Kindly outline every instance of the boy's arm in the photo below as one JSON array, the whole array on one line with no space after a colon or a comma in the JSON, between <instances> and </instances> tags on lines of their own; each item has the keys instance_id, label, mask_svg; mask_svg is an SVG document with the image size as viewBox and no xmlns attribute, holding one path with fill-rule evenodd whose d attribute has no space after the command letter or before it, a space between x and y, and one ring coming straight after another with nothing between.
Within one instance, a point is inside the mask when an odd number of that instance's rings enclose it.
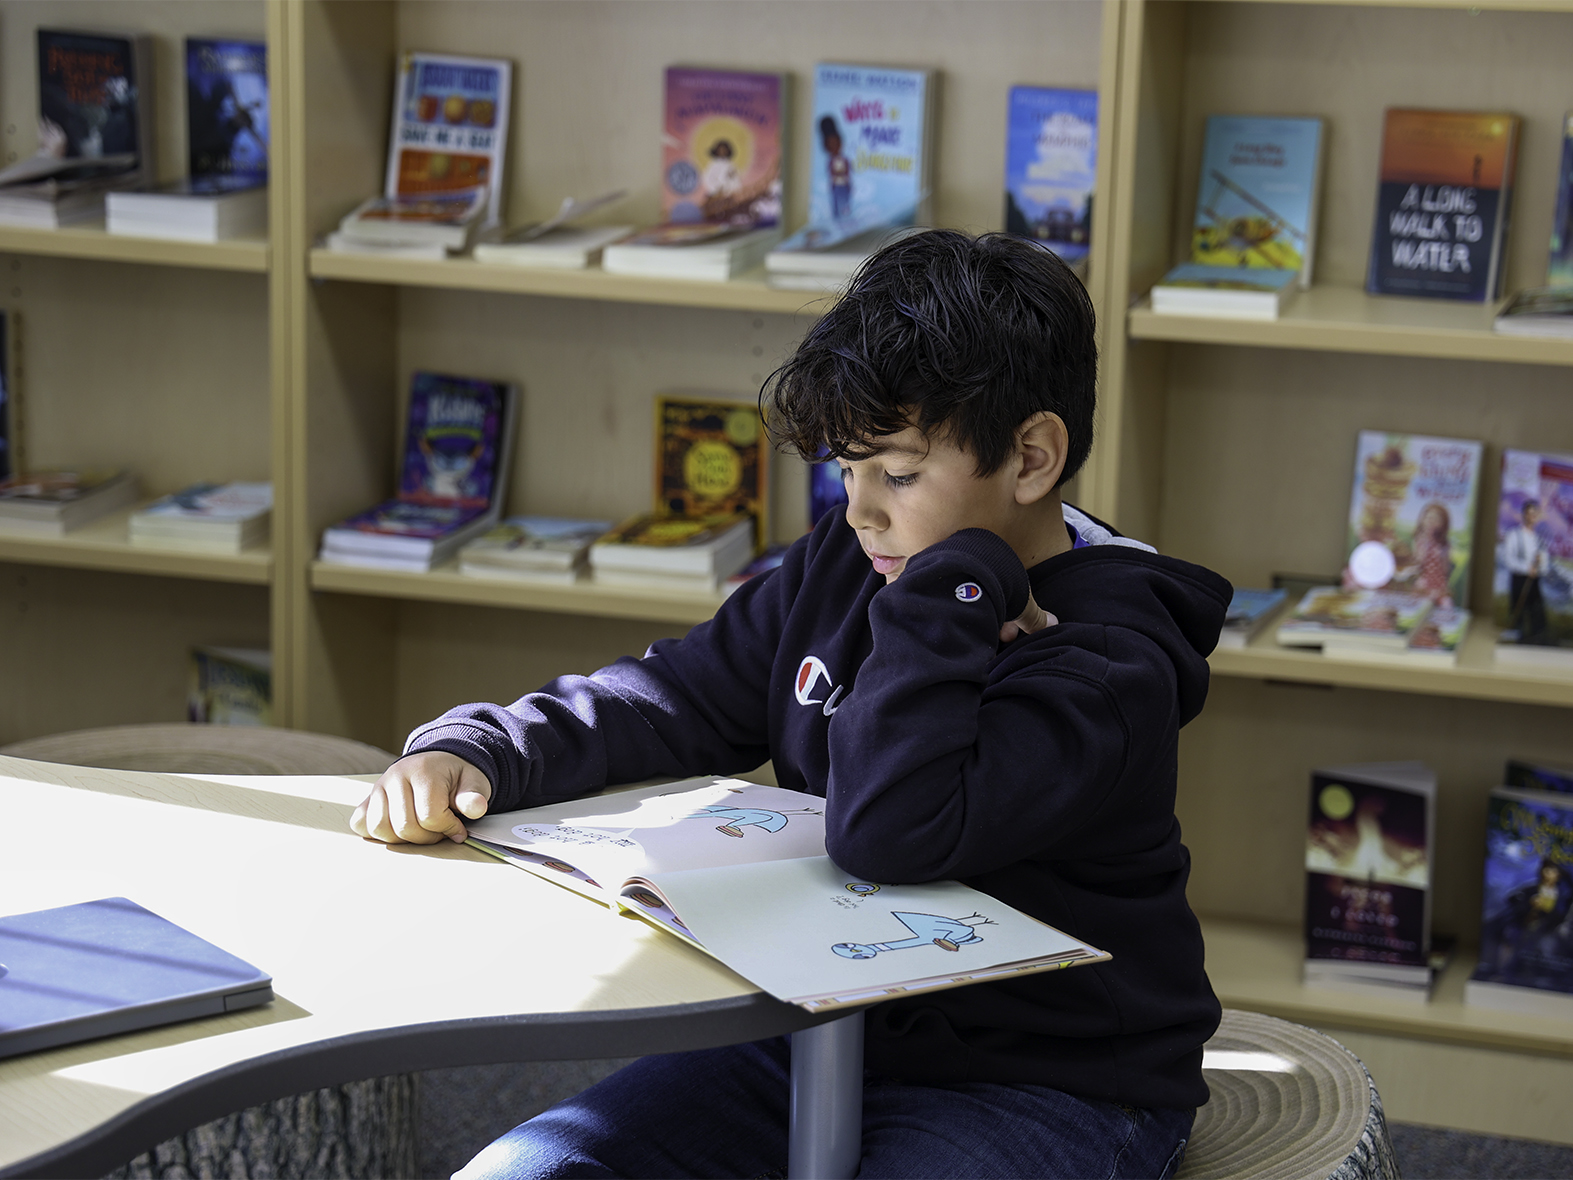
<instances>
[{"instance_id":1,"label":"boy's arm","mask_svg":"<svg viewBox=\"0 0 1573 1180\"><path fill-rule=\"evenodd\" d=\"M1077 832L1105 804L1124 773L1133 744L1147 744L1143 735L1132 735L1126 719L1135 715L1172 734L1177 726L1175 673L1145 675L1140 700L1117 700L1098 671L1100 655L1058 642L1055 631L1044 631L1001 654L1001 627L1021 615L1030 597L1025 569L1004 541L985 530L971 528L913 557L898 580L875 595L870 609L873 649L829 727L830 759L826 849L841 868L875 881L900 882L974 876L1075 843Z\"/></svg>"}]
</instances>

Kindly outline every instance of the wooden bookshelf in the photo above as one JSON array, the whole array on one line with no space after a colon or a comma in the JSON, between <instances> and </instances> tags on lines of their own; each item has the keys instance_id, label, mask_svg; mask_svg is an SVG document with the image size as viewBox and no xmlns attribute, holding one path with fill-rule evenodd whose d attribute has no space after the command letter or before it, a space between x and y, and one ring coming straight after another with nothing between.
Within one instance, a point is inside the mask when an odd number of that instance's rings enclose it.
<instances>
[{"instance_id":1,"label":"wooden bookshelf","mask_svg":"<svg viewBox=\"0 0 1573 1180\"><path fill-rule=\"evenodd\" d=\"M266 239L236 239L213 243L179 241L107 233L100 224L52 229L35 229L0 226L0 252L43 256L260 273L266 273L269 263L269 248Z\"/></svg>"},{"instance_id":2,"label":"wooden bookshelf","mask_svg":"<svg viewBox=\"0 0 1573 1180\"><path fill-rule=\"evenodd\" d=\"M1527 338L1492 332L1492 321L1501 302L1485 305L1370 295L1356 288L1320 284L1293 297L1278 320L1262 321L1155 313L1145 295L1128 313L1130 339L1377 354L1397 356L1564 366L1573 364L1573 339Z\"/></svg>"},{"instance_id":3,"label":"wooden bookshelf","mask_svg":"<svg viewBox=\"0 0 1573 1180\"><path fill-rule=\"evenodd\" d=\"M597 267L580 270L520 267L477 262L466 256L441 261L405 260L315 249L310 253L310 273L314 278L509 294L521 294L682 307L805 315L820 315L833 301L833 296L774 289L766 284L762 269L728 282L668 279L610 274Z\"/></svg>"},{"instance_id":4,"label":"wooden bookshelf","mask_svg":"<svg viewBox=\"0 0 1573 1180\"><path fill-rule=\"evenodd\" d=\"M38 537L0 532L0 561L66 568L114 571L222 582L267 585L270 581L272 557L271 546L263 545L234 554L191 551L131 544L128 538L128 522L132 507L105 516L60 537Z\"/></svg>"}]
</instances>

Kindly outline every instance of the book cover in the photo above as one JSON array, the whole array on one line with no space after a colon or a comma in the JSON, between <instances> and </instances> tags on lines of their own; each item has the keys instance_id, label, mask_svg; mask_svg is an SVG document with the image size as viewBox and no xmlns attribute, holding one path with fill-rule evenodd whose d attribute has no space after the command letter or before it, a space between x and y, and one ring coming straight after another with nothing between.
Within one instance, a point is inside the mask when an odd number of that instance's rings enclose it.
<instances>
[{"instance_id":1,"label":"book cover","mask_svg":"<svg viewBox=\"0 0 1573 1180\"><path fill-rule=\"evenodd\" d=\"M0 485L20 470L21 464L18 458L19 438L17 407L9 363L12 345L11 336L12 318L9 312L0 309Z\"/></svg>"},{"instance_id":2,"label":"book cover","mask_svg":"<svg viewBox=\"0 0 1573 1180\"><path fill-rule=\"evenodd\" d=\"M1503 629L1502 642L1528 647L1573 648L1573 456L1508 449L1503 454L1502 487L1496 515L1496 559L1493 580L1493 618Z\"/></svg>"},{"instance_id":3,"label":"book cover","mask_svg":"<svg viewBox=\"0 0 1573 1180\"><path fill-rule=\"evenodd\" d=\"M663 220L668 223L712 223L764 229L781 223L783 182L784 77L778 74L671 67L665 71L662 194Z\"/></svg>"},{"instance_id":4,"label":"book cover","mask_svg":"<svg viewBox=\"0 0 1573 1180\"><path fill-rule=\"evenodd\" d=\"M656 399L655 512L698 517L745 513L753 518L761 534L768 520L768 471L769 449L757 404L669 394Z\"/></svg>"},{"instance_id":5,"label":"book cover","mask_svg":"<svg viewBox=\"0 0 1573 1180\"><path fill-rule=\"evenodd\" d=\"M1372 764L1362 767L1340 767L1312 772L1307 858L1306 921L1307 958L1425 966L1429 947L1431 839L1433 828L1434 779L1418 764Z\"/></svg>"},{"instance_id":6,"label":"book cover","mask_svg":"<svg viewBox=\"0 0 1573 1180\"><path fill-rule=\"evenodd\" d=\"M1207 119L1191 245L1190 262L1207 266L1291 271L1299 275L1302 285L1309 286L1312 267L1324 124L1320 118L1283 118L1214 115Z\"/></svg>"},{"instance_id":7,"label":"book cover","mask_svg":"<svg viewBox=\"0 0 1573 1180\"><path fill-rule=\"evenodd\" d=\"M894 886L853 879L836 868L824 853L824 800L813 795L731 779L709 778L635 788L608 795L481 818L469 825L471 845L581 895L645 920L725 963L776 997L817 1011L894 993L925 992L974 980L1105 960L1108 955L956 881Z\"/></svg>"},{"instance_id":8,"label":"book cover","mask_svg":"<svg viewBox=\"0 0 1573 1180\"><path fill-rule=\"evenodd\" d=\"M166 496L138 511L139 516L188 521L241 522L254 519L272 511L272 484L265 482L241 482L222 484L202 482Z\"/></svg>"},{"instance_id":9,"label":"book cover","mask_svg":"<svg viewBox=\"0 0 1573 1180\"><path fill-rule=\"evenodd\" d=\"M1401 590L1422 594L1440 606L1468 607L1469 576L1483 444L1473 441L1365 430L1358 437L1349 515L1347 583L1361 588Z\"/></svg>"},{"instance_id":10,"label":"book cover","mask_svg":"<svg viewBox=\"0 0 1573 1180\"><path fill-rule=\"evenodd\" d=\"M1410 633L1405 649L1407 654L1421 656L1432 656L1449 661L1456 660L1457 649L1466 636L1471 618L1471 612L1455 607L1440 607L1431 611Z\"/></svg>"},{"instance_id":11,"label":"book cover","mask_svg":"<svg viewBox=\"0 0 1573 1180\"><path fill-rule=\"evenodd\" d=\"M1385 117L1378 195L1367 287L1373 293L1483 302L1500 296L1505 240L1520 121L1513 114L1389 109Z\"/></svg>"},{"instance_id":12,"label":"book cover","mask_svg":"<svg viewBox=\"0 0 1573 1180\"><path fill-rule=\"evenodd\" d=\"M395 95L390 148L384 192L385 197L436 197L485 190L485 225L491 227L502 223L503 170L510 106L511 64L505 60L407 52L402 58Z\"/></svg>"},{"instance_id":13,"label":"book cover","mask_svg":"<svg viewBox=\"0 0 1573 1180\"><path fill-rule=\"evenodd\" d=\"M1321 646L1329 637L1337 636L1346 641L1401 648L1409 635L1432 609L1432 601L1424 595L1395 591L1379 591L1319 586L1308 591L1288 618L1278 625L1277 642L1290 646Z\"/></svg>"},{"instance_id":14,"label":"book cover","mask_svg":"<svg viewBox=\"0 0 1573 1180\"><path fill-rule=\"evenodd\" d=\"M722 514L698 517L676 516L661 514L642 514L621 523L596 540L596 546L618 545L660 549L679 548L697 548L721 540L743 517L736 514Z\"/></svg>"},{"instance_id":15,"label":"book cover","mask_svg":"<svg viewBox=\"0 0 1573 1180\"><path fill-rule=\"evenodd\" d=\"M449 536L480 518L486 512L485 508L448 503L424 503L395 499L384 502L335 524L329 532L348 531L365 534L404 537L419 540L437 541Z\"/></svg>"},{"instance_id":16,"label":"book cover","mask_svg":"<svg viewBox=\"0 0 1573 1180\"><path fill-rule=\"evenodd\" d=\"M1097 149L1097 91L1014 85L1009 92L1006 127L1005 231L1040 243L1073 264L1085 259L1089 250Z\"/></svg>"},{"instance_id":17,"label":"book cover","mask_svg":"<svg viewBox=\"0 0 1573 1180\"><path fill-rule=\"evenodd\" d=\"M589 546L612 528L612 521L534 516L515 516L504 519L498 525L464 547L463 556L466 561L566 568L584 559Z\"/></svg>"},{"instance_id":18,"label":"book cover","mask_svg":"<svg viewBox=\"0 0 1573 1180\"><path fill-rule=\"evenodd\" d=\"M145 79L140 76L138 47L134 38L39 28L37 34L39 102L39 156L94 159L127 155L135 160L126 173L151 178L153 172L147 122L149 112L142 109Z\"/></svg>"},{"instance_id":19,"label":"book cover","mask_svg":"<svg viewBox=\"0 0 1573 1180\"><path fill-rule=\"evenodd\" d=\"M485 512L493 503L504 449L510 387L503 383L423 372L413 374L398 499L414 504L445 506Z\"/></svg>"},{"instance_id":20,"label":"book cover","mask_svg":"<svg viewBox=\"0 0 1573 1180\"><path fill-rule=\"evenodd\" d=\"M265 184L268 176L269 116L265 43L187 37L185 44L188 156L188 176L194 185L200 185L210 178L227 178L232 183Z\"/></svg>"},{"instance_id":21,"label":"book cover","mask_svg":"<svg viewBox=\"0 0 1573 1180\"><path fill-rule=\"evenodd\" d=\"M832 227L832 233L804 244L821 247L879 226L908 224L923 220L929 187L928 131L930 95L934 80L928 71L828 63L816 66L812 114L808 221L811 227Z\"/></svg>"},{"instance_id":22,"label":"book cover","mask_svg":"<svg viewBox=\"0 0 1573 1180\"><path fill-rule=\"evenodd\" d=\"M0 501L14 501L41 504L60 504L73 502L124 478L125 472L113 469L75 469L34 471L14 474L0 482Z\"/></svg>"},{"instance_id":23,"label":"book cover","mask_svg":"<svg viewBox=\"0 0 1573 1180\"><path fill-rule=\"evenodd\" d=\"M1573 993L1573 801L1548 793L1500 787L1492 792L1488 807L1480 958L1471 981Z\"/></svg>"},{"instance_id":24,"label":"book cover","mask_svg":"<svg viewBox=\"0 0 1573 1180\"><path fill-rule=\"evenodd\" d=\"M1504 785L1521 789L1573 793L1573 769L1554 767L1525 760L1510 759L1505 766Z\"/></svg>"},{"instance_id":25,"label":"book cover","mask_svg":"<svg viewBox=\"0 0 1573 1180\"><path fill-rule=\"evenodd\" d=\"M1297 281L1298 271L1213 265L1198 263L1186 263L1173 268L1160 280L1158 287L1205 291L1235 291L1276 295Z\"/></svg>"},{"instance_id":26,"label":"book cover","mask_svg":"<svg viewBox=\"0 0 1573 1180\"><path fill-rule=\"evenodd\" d=\"M848 501L843 473L839 463L833 460L811 462L809 469L809 523L812 528L825 513L837 505Z\"/></svg>"},{"instance_id":27,"label":"book cover","mask_svg":"<svg viewBox=\"0 0 1573 1180\"><path fill-rule=\"evenodd\" d=\"M1573 288L1573 112L1568 112L1563 119L1563 135L1550 246L1547 285L1553 288Z\"/></svg>"},{"instance_id":28,"label":"book cover","mask_svg":"<svg viewBox=\"0 0 1573 1180\"><path fill-rule=\"evenodd\" d=\"M271 653L265 649L245 649L221 647L198 647L192 650L189 669L188 720L198 723L261 726L271 725Z\"/></svg>"}]
</instances>

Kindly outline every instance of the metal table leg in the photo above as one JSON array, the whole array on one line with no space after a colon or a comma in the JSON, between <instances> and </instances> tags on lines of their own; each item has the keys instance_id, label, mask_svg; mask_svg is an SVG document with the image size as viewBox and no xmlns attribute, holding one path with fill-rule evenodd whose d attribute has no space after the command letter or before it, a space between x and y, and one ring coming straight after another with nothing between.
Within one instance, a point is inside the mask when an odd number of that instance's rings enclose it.
<instances>
[{"instance_id":1,"label":"metal table leg","mask_svg":"<svg viewBox=\"0 0 1573 1180\"><path fill-rule=\"evenodd\" d=\"M791 1080L788 1179L793 1180L852 1180L859 1172L861 1153L864 1014L860 1009L847 1016L791 1035Z\"/></svg>"}]
</instances>

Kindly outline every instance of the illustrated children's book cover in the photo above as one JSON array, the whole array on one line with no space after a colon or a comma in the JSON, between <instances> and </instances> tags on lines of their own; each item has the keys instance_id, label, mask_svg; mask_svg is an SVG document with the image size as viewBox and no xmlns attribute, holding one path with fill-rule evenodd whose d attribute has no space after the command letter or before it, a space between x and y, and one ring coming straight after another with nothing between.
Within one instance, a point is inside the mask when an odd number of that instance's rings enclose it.
<instances>
[{"instance_id":1,"label":"illustrated children's book cover","mask_svg":"<svg viewBox=\"0 0 1573 1180\"><path fill-rule=\"evenodd\" d=\"M1568 994L1573 992L1573 800L1556 793L1504 787L1492 791L1488 811L1480 958L1466 991L1467 1002L1514 1008L1513 996L1500 988L1522 988L1554 993L1573 1011Z\"/></svg>"},{"instance_id":2,"label":"illustrated children's book cover","mask_svg":"<svg viewBox=\"0 0 1573 1180\"><path fill-rule=\"evenodd\" d=\"M1440 606L1468 607L1470 561L1482 452L1481 442L1367 430L1358 435L1349 517L1347 584L1367 589L1389 589L1422 594Z\"/></svg>"},{"instance_id":3,"label":"illustrated children's book cover","mask_svg":"<svg viewBox=\"0 0 1573 1180\"><path fill-rule=\"evenodd\" d=\"M402 59L396 92L384 198L460 198L484 190L482 224L489 227L502 223L503 168L510 107L511 63L505 60L407 52Z\"/></svg>"},{"instance_id":4,"label":"illustrated children's book cover","mask_svg":"<svg viewBox=\"0 0 1573 1180\"><path fill-rule=\"evenodd\" d=\"M547 880L643 919L697 946L779 998L815 1011L892 994L925 992L978 980L1102 961L1110 956L955 881L899 886L863 881L840 871L824 854L824 800L807 794L730 779L695 779L481 818L470 825L470 843Z\"/></svg>"},{"instance_id":5,"label":"illustrated children's book cover","mask_svg":"<svg viewBox=\"0 0 1573 1180\"><path fill-rule=\"evenodd\" d=\"M750 229L775 226L781 221L783 182L783 134L786 81L781 74L670 67L665 73L662 193L663 220L667 223L710 223Z\"/></svg>"},{"instance_id":6,"label":"illustrated children's book cover","mask_svg":"<svg viewBox=\"0 0 1573 1180\"><path fill-rule=\"evenodd\" d=\"M1331 586L1310 588L1289 615L1277 627L1276 638L1281 645L1320 647L1336 637L1346 644L1401 650L1410 634L1430 613L1433 603L1423 595L1399 591L1367 590Z\"/></svg>"},{"instance_id":7,"label":"illustrated children's book cover","mask_svg":"<svg viewBox=\"0 0 1573 1180\"><path fill-rule=\"evenodd\" d=\"M1408 762L1332 767L1312 772L1307 852L1306 934L1308 959L1355 961L1417 967L1426 966L1429 945L1435 777L1422 763Z\"/></svg>"},{"instance_id":8,"label":"illustrated children's book cover","mask_svg":"<svg viewBox=\"0 0 1573 1180\"><path fill-rule=\"evenodd\" d=\"M494 499L501 455L506 441L505 427L510 398L508 384L418 371L412 380L399 498L410 503L486 509Z\"/></svg>"},{"instance_id":9,"label":"illustrated children's book cover","mask_svg":"<svg viewBox=\"0 0 1573 1180\"><path fill-rule=\"evenodd\" d=\"M1493 583L1493 609L1495 621L1503 628L1502 643L1525 648L1573 650L1573 456L1508 449L1503 454L1502 487L1496 518L1497 547Z\"/></svg>"},{"instance_id":10,"label":"illustrated children's book cover","mask_svg":"<svg viewBox=\"0 0 1573 1180\"><path fill-rule=\"evenodd\" d=\"M143 93L148 81L148 46L141 39L76 31L47 30L37 29L39 105L38 155L67 159L122 158L128 183L152 180L154 173L149 104Z\"/></svg>"},{"instance_id":11,"label":"illustrated children's book cover","mask_svg":"<svg viewBox=\"0 0 1573 1180\"><path fill-rule=\"evenodd\" d=\"M199 647L192 650L189 674L188 701L188 720L197 723L260 726L272 725L271 684L272 658L269 650L220 647Z\"/></svg>"},{"instance_id":12,"label":"illustrated children's book cover","mask_svg":"<svg viewBox=\"0 0 1573 1180\"><path fill-rule=\"evenodd\" d=\"M1292 271L1299 274L1302 287L1311 283L1324 135L1323 121L1318 118L1285 118L1214 115L1207 119L1189 261L1203 266Z\"/></svg>"},{"instance_id":13,"label":"illustrated children's book cover","mask_svg":"<svg viewBox=\"0 0 1573 1180\"><path fill-rule=\"evenodd\" d=\"M1551 239L1547 286L1565 290L1573 287L1573 111L1564 116L1562 145Z\"/></svg>"},{"instance_id":14,"label":"illustrated children's book cover","mask_svg":"<svg viewBox=\"0 0 1573 1180\"><path fill-rule=\"evenodd\" d=\"M1504 785L1527 790L1539 790L1567 793L1573 796L1573 769L1556 767L1518 759L1511 759L1507 762L1504 774Z\"/></svg>"},{"instance_id":15,"label":"illustrated children's book cover","mask_svg":"<svg viewBox=\"0 0 1573 1180\"><path fill-rule=\"evenodd\" d=\"M769 449L758 407L754 402L737 402L682 395L665 395L656 400L655 510L659 513L695 518L745 513L753 518L761 531L768 520L768 475Z\"/></svg>"},{"instance_id":16,"label":"illustrated children's book cover","mask_svg":"<svg viewBox=\"0 0 1573 1180\"><path fill-rule=\"evenodd\" d=\"M1074 265L1086 259L1090 240L1097 147L1097 91L1014 85L1009 92L1006 130L1005 231L1040 243Z\"/></svg>"},{"instance_id":17,"label":"illustrated children's book cover","mask_svg":"<svg viewBox=\"0 0 1573 1180\"><path fill-rule=\"evenodd\" d=\"M929 132L935 78L929 71L827 63L816 66L811 135L808 238L798 244L799 233L781 248L821 248L878 227L904 225L926 220L930 165Z\"/></svg>"},{"instance_id":18,"label":"illustrated children's book cover","mask_svg":"<svg viewBox=\"0 0 1573 1180\"><path fill-rule=\"evenodd\" d=\"M211 177L229 178L234 184L265 184L268 173L269 117L265 44L258 42L189 38L185 39L188 148L188 175L194 184Z\"/></svg>"},{"instance_id":19,"label":"illustrated children's book cover","mask_svg":"<svg viewBox=\"0 0 1573 1180\"><path fill-rule=\"evenodd\" d=\"M1520 125L1519 117L1508 113L1389 109L1385 117L1379 187L1367 286L1372 293L1484 302L1501 295L1504 251Z\"/></svg>"}]
</instances>

